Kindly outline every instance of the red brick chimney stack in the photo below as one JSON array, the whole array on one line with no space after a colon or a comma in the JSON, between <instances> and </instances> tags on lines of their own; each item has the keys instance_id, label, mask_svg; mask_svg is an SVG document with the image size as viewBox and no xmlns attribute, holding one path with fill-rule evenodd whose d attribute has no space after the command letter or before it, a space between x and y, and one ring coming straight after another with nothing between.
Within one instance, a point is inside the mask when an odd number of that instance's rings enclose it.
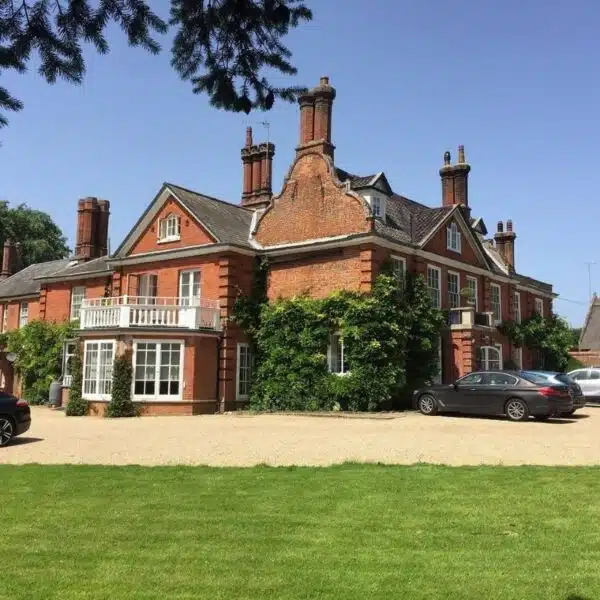
<instances>
[{"instance_id":1,"label":"red brick chimney stack","mask_svg":"<svg viewBox=\"0 0 600 600\"><path fill-rule=\"evenodd\" d=\"M78 207L77 236L75 250L75 259L83 261L103 256L107 254L108 229L109 224L110 204L108 200L99 200L93 197L90 197L79 200Z\"/></svg>"},{"instance_id":2,"label":"red brick chimney stack","mask_svg":"<svg viewBox=\"0 0 600 600\"><path fill-rule=\"evenodd\" d=\"M241 151L241 155L243 166L243 182L242 205L263 208L270 202L272 195L272 163L275 152L275 146L271 143L261 143L257 145L253 144L252 130L249 126L246 131L246 142L244 147Z\"/></svg>"},{"instance_id":3,"label":"red brick chimney stack","mask_svg":"<svg viewBox=\"0 0 600 600\"><path fill-rule=\"evenodd\" d=\"M468 201L468 178L471 168L465 159L464 145L458 145L458 159L456 164L452 166L450 152L445 152L444 157L444 164L439 172L442 182L442 206L448 206L461 205L465 209L467 218L470 218L470 209Z\"/></svg>"},{"instance_id":4,"label":"red brick chimney stack","mask_svg":"<svg viewBox=\"0 0 600 600\"><path fill-rule=\"evenodd\" d=\"M2 268L0 272L0 280L3 280L9 277L13 274L14 262L14 246L12 240L6 239L4 243L3 250Z\"/></svg>"},{"instance_id":5,"label":"red brick chimney stack","mask_svg":"<svg viewBox=\"0 0 600 600\"><path fill-rule=\"evenodd\" d=\"M515 243L516 235L513 230L513 225L512 220L508 220L506 224L506 231L504 231L504 227L502 221L499 221L497 225L497 231L494 237L496 249L505 261L510 271L514 273L515 267Z\"/></svg>"},{"instance_id":6,"label":"red brick chimney stack","mask_svg":"<svg viewBox=\"0 0 600 600\"><path fill-rule=\"evenodd\" d=\"M332 143L332 114L333 102L336 96L336 91L329 83L329 77L321 77L318 85L300 96L299 100L300 110L300 143L296 151L300 152L307 149L314 149L333 158L335 147Z\"/></svg>"}]
</instances>

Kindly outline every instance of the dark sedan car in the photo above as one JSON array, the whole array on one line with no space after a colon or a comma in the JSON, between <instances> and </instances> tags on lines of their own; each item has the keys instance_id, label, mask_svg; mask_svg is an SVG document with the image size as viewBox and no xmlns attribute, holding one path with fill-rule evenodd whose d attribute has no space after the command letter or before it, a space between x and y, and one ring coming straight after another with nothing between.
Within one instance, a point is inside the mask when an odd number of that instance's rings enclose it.
<instances>
[{"instance_id":1,"label":"dark sedan car","mask_svg":"<svg viewBox=\"0 0 600 600\"><path fill-rule=\"evenodd\" d=\"M30 428L31 420L30 408L27 402L4 392L0 392L0 447L9 443L14 437L26 432Z\"/></svg>"},{"instance_id":2,"label":"dark sedan car","mask_svg":"<svg viewBox=\"0 0 600 600\"><path fill-rule=\"evenodd\" d=\"M524 377L533 382L542 384L545 381L550 381L562 383L568 385L573 401L573 409L563 414L568 415L572 415L575 411L585 407L586 403L586 398L579 384L567 374L558 372L548 371L522 371L520 374Z\"/></svg>"},{"instance_id":3,"label":"dark sedan car","mask_svg":"<svg viewBox=\"0 0 600 600\"><path fill-rule=\"evenodd\" d=\"M562 382L547 380L540 382L533 381L525 376L524 372L508 371L484 371L470 373L450 385L437 385L417 390L413 394L413 404L422 414L429 415L440 413L458 413L488 415L504 415L512 421L522 421L527 419L530 415L541 420L567 413L573 410L573 402L568 385Z\"/></svg>"}]
</instances>

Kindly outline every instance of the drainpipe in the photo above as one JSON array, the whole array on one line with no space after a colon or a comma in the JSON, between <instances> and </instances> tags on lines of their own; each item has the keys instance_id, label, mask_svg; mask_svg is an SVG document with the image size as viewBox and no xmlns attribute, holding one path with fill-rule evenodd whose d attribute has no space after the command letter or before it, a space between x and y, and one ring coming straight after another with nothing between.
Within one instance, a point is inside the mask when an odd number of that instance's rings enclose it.
<instances>
[{"instance_id":1,"label":"drainpipe","mask_svg":"<svg viewBox=\"0 0 600 600\"><path fill-rule=\"evenodd\" d=\"M216 409L216 413L220 412L220 402L219 398L220 384L220 364L221 342L221 338L216 336L216 354L217 358L216 365L217 363L216 374L216 392L215 397L217 406Z\"/></svg>"}]
</instances>

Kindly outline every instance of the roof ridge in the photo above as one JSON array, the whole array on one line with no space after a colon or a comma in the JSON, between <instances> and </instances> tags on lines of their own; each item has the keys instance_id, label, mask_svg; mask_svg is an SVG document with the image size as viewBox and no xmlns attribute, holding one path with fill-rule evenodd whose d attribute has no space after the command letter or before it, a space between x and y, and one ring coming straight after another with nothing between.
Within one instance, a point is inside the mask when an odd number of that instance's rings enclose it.
<instances>
[{"instance_id":1,"label":"roof ridge","mask_svg":"<svg viewBox=\"0 0 600 600\"><path fill-rule=\"evenodd\" d=\"M167 182L163 182L164 186L177 188L184 191L201 197L205 199L213 201L248 212L252 212L252 210L240 205L234 204L230 202L190 189L180 185Z\"/></svg>"}]
</instances>

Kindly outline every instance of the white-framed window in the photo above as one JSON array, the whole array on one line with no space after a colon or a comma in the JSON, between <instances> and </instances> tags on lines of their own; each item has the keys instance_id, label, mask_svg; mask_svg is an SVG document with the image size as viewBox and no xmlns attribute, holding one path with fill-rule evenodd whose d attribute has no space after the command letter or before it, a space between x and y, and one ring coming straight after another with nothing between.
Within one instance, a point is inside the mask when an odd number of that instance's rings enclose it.
<instances>
[{"instance_id":1,"label":"white-framed window","mask_svg":"<svg viewBox=\"0 0 600 600\"><path fill-rule=\"evenodd\" d=\"M195 306L199 305L200 294L201 274L201 270L180 271L179 291L180 301L182 306Z\"/></svg>"},{"instance_id":2,"label":"white-framed window","mask_svg":"<svg viewBox=\"0 0 600 600\"><path fill-rule=\"evenodd\" d=\"M182 396L183 344L180 340L170 341L134 341L134 362L133 393L135 399L156 400L180 400Z\"/></svg>"},{"instance_id":3,"label":"white-framed window","mask_svg":"<svg viewBox=\"0 0 600 600\"><path fill-rule=\"evenodd\" d=\"M28 302L23 300L20 304L19 321L19 326L20 328L25 326L28 322Z\"/></svg>"},{"instance_id":4,"label":"white-framed window","mask_svg":"<svg viewBox=\"0 0 600 600\"><path fill-rule=\"evenodd\" d=\"M522 318L521 307L521 296L519 292L514 292L513 303L514 319L516 323L521 323Z\"/></svg>"},{"instance_id":5,"label":"white-framed window","mask_svg":"<svg viewBox=\"0 0 600 600\"><path fill-rule=\"evenodd\" d=\"M501 345L494 345L492 346L484 346L479 348L478 353L479 370L489 371L502 370L503 366L502 355L502 349Z\"/></svg>"},{"instance_id":6,"label":"white-framed window","mask_svg":"<svg viewBox=\"0 0 600 600\"><path fill-rule=\"evenodd\" d=\"M335 333L330 336L330 341L328 349L328 361L329 371L334 374L341 375L347 374L349 371L349 366L347 362L345 354L344 339L341 333Z\"/></svg>"},{"instance_id":7,"label":"white-framed window","mask_svg":"<svg viewBox=\"0 0 600 600\"><path fill-rule=\"evenodd\" d=\"M440 268L429 265L427 267L427 287L433 307L437 308L441 308L441 288L440 284L441 280L441 272Z\"/></svg>"},{"instance_id":8,"label":"white-framed window","mask_svg":"<svg viewBox=\"0 0 600 600\"><path fill-rule=\"evenodd\" d=\"M379 218L383 217L383 202L380 196L372 196L371 201L371 205L373 216Z\"/></svg>"},{"instance_id":9,"label":"white-framed window","mask_svg":"<svg viewBox=\"0 0 600 600\"><path fill-rule=\"evenodd\" d=\"M4 302L2 312L3 310L2 319L2 332L6 332L8 329L8 318L9 304Z\"/></svg>"},{"instance_id":10,"label":"white-framed window","mask_svg":"<svg viewBox=\"0 0 600 600\"><path fill-rule=\"evenodd\" d=\"M138 281L138 302L141 304L156 304L157 288L157 274L150 273L140 274Z\"/></svg>"},{"instance_id":11,"label":"white-framed window","mask_svg":"<svg viewBox=\"0 0 600 600\"><path fill-rule=\"evenodd\" d=\"M170 214L159 221L158 234L158 238L160 242L175 241L180 239L180 218L176 215Z\"/></svg>"},{"instance_id":12,"label":"white-framed window","mask_svg":"<svg viewBox=\"0 0 600 600\"><path fill-rule=\"evenodd\" d=\"M441 335L438 339L436 373L432 378L432 382L434 385L438 385L442 383L443 373L443 360L442 339Z\"/></svg>"},{"instance_id":13,"label":"white-framed window","mask_svg":"<svg viewBox=\"0 0 600 600\"><path fill-rule=\"evenodd\" d=\"M448 297L448 309L455 309L460 307L460 277L458 273L449 271L447 273Z\"/></svg>"},{"instance_id":14,"label":"white-framed window","mask_svg":"<svg viewBox=\"0 0 600 600\"><path fill-rule=\"evenodd\" d=\"M63 352L62 375L62 382L65 387L70 387L72 382L72 367L71 363L76 347L76 341L67 341L64 345Z\"/></svg>"},{"instance_id":15,"label":"white-framed window","mask_svg":"<svg viewBox=\"0 0 600 600\"><path fill-rule=\"evenodd\" d=\"M396 256L391 256L393 274L400 282L404 283L406 276L406 259L402 257Z\"/></svg>"},{"instance_id":16,"label":"white-framed window","mask_svg":"<svg viewBox=\"0 0 600 600\"><path fill-rule=\"evenodd\" d=\"M523 355L522 348L513 347L512 352L513 357L513 361L517 367L519 369L523 369Z\"/></svg>"},{"instance_id":17,"label":"white-framed window","mask_svg":"<svg viewBox=\"0 0 600 600\"><path fill-rule=\"evenodd\" d=\"M83 380L83 396L87 399L92 399L109 400L112 388L112 376L115 351L115 340L88 340L85 342L84 353Z\"/></svg>"},{"instance_id":18,"label":"white-framed window","mask_svg":"<svg viewBox=\"0 0 600 600\"><path fill-rule=\"evenodd\" d=\"M490 286L490 293L491 307L493 315L493 320L496 325L502 321L501 298L501 289L499 285L492 283Z\"/></svg>"},{"instance_id":19,"label":"white-framed window","mask_svg":"<svg viewBox=\"0 0 600 600\"><path fill-rule=\"evenodd\" d=\"M249 344L245 343L237 343L237 399L244 399L248 398L250 391L252 374L253 358Z\"/></svg>"},{"instance_id":20,"label":"white-framed window","mask_svg":"<svg viewBox=\"0 0 600 600\"><path fill-rule=\"evenodd\" d=\"M84 286L78 286L72 288L71 293L70 321L76 320L80 318L81 309L83 300L85 299L86 289Z\"/></svg>"},{"instance_id":21,"label":"white-framed window","mask_svg":"<svg viewBox=\"0 0 600 600\"><path fill-rule=\"evenodd\" d=\"M447 249L451 250L460 254L461 250L461 234L456 222L452 221L447 227Z\"/></svg>"},{"instance_id":22,"label":"white-framed window","mask_svg":"<svg viewBox=\"0 0 600 600\"><path fill-rule=\"evenodd\" d=\"M467 276L467 288L470 292L470 296L469 300L470 300L472 306L474 306L476 313L478 310L478 291L477 278L469 276Z\"/></svg>"},{"instance_id":23,"label":"white-framed window","mask_svg":"<svg viewBox=\"0 0 600 600\"><path fill-rule=\"evenodd\" d=\"M539 298L535 298L535 311L538 315L543 316L544 316L544 306L543 299Z\"/></svg>"}]
</instances>

